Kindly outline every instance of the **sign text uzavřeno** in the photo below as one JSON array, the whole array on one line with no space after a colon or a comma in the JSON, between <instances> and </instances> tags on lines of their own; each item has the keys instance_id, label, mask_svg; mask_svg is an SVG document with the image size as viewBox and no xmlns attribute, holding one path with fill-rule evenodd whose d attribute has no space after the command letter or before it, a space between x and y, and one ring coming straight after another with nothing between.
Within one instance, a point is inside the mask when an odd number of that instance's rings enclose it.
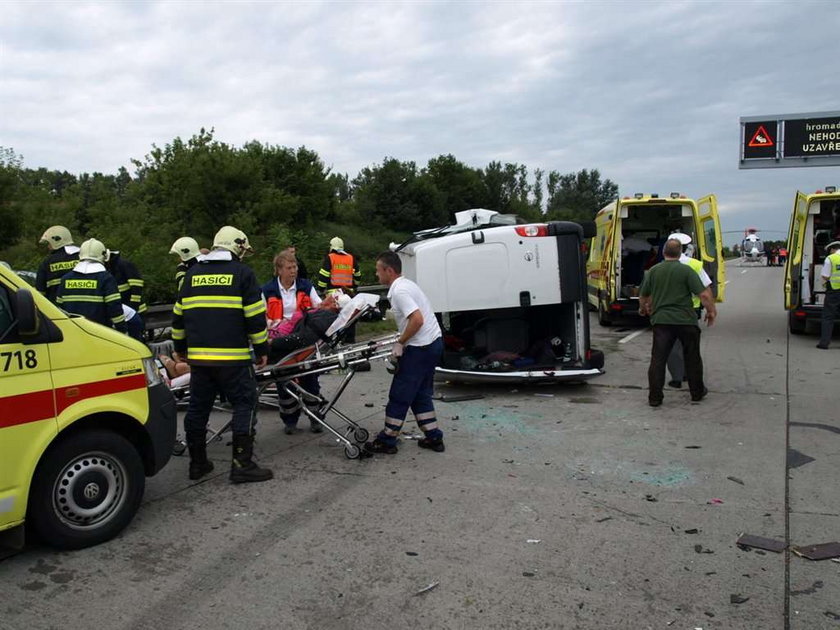
<instances>
[{"instance_id":1,"label":"sign text uzav\u0159eno","mask_svg":"<svg viewBox=\"0 0 840 630\"><path fill-rule=\"evenodd\" d=\"M783 157L799 157L840 155L840 118L785 120Z\"/></svg>"}]
</instances>

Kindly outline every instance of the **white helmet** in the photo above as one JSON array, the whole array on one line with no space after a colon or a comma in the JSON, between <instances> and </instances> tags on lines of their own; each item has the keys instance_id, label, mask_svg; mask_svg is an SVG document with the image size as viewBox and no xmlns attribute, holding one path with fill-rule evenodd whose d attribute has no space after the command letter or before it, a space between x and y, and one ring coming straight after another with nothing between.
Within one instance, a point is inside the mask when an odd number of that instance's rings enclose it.
<instances>
[{"instance_id":1,"label":"white helmet","mask_svg":"<svg viewBox=\"0 0 840 630\"><path fill-rule=\"evenodd\" d=\"M108 261L110 257L110 252L104 245L102 242L96 239L88 239L81 244L79 254L79 260L89 260L104 263Z\"/></svg>"},{"instance_id":2,"label":"white helmet","mask_svg":"<svg viewBox=\"0 0 840 630\"><path fill-rule=\"evenodd\" d=\"M330 241L330 249L338 251L340 250L344 250L344 243L342 238L335 236Z\"/></svg>"},{"instance_id":3,"label":"white helmet","mask_svg":"<svg viewBox=\"0 0 840 630\"><path fill-rule=\"evenodd\" d=\"M55 225L46 230L41 237L40 242L48 244L51 250L56 250L64 246L73 244L73 239L69 229L64 226L59 225Z\"/></svg>"},{"instance_id":4,"label":"white helmet","mask_svg":"<svg viewBox=\"0 0 840 630\"><path fill-rule=\"evenodd\" d=\"M240 259L247 254L254 253L249 243L247 235L243 232L232 226L223 226L216 234L214 238L213 245L213 249L224 249L232 253Z\"/></svg>"},{"instance_id":5,"label":"white helmet","mask_svg":"<svg viewBox=\"0 0 840 630\"><path fill-rule=\"evenodd\" d=\"M691 236L687 234L679 232L676 232L669 235L667 240L676 240L680 242L680 244L684 246L689 244L692 240Z\"/></svg>"},{"instance_id":6,"label":"white helmet","mask_svg":"<svg viewBox=\"0 0 840 630\"><path fill-rule=\"evenodd\" d=\"M197 241L190 237L185 236L177 239L173 244L169 253L178 255L181 260L185 262L199 255L200 251Z\"/></svg>"}]
</instances>

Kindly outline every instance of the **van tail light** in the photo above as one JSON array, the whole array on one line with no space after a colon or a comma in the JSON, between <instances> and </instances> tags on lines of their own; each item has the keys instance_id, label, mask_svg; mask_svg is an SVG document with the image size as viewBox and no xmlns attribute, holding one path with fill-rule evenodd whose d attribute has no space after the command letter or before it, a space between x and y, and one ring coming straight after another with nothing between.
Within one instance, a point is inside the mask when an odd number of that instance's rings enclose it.
<instances>
[{"instance_id":1,"label":"van tail light","mask_svg":"<svg viewBox=\"0 0 840 630\"><path fill-rule=\"evenodd\" d=\"M618 303L614 303L610 305L610 309L614 311L622 311L623 309L623 305Z\"/></svg>"},{"instance_id":2,"label":"van tail light","mask_svg":"<svg viewBox=\"0 0 840 630\"><path fill-rule=\"evenodd\" d=\"M794 317L801 318L805 318L807 314L806 313L805 311L801 310L797 310L793 312Z\"/></svg>"},{"instance_id":3,"label":"van tail light","mask_svg":"<svg viewBox=\"0 0 840 630\"><path fill-rule=\"evenodd\" d=\"M543 237L548 236L548 226L545 224L529 224L531 225L516 226L515 230L518 235L522 237Z\"/></svg>"}]
</instances>

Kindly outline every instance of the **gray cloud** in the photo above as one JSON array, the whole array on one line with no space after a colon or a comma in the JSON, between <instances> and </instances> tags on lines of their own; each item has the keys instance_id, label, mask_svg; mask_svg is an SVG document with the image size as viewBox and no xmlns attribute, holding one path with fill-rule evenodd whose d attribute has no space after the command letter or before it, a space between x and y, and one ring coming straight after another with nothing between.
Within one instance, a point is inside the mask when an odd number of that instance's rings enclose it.
<instances>
[{"instance_id":1,"label":"gray cloud","mask_svg":"<svg viewBox=\"0 0 840 630\"><path fill-rule=\"evenodd\" d=\"M450 153L476 167L497 159L562 172L594 167L619 184L622 193L680 191L694 197L713 192L719 196L725 231L750 225L784 231L794 191L837 182L837 168L738 171L738 116L839 109L840 75L836 69L836 35L840 27L840 13L833 3L650 2L528 3L230 3L5 3L0 32L0 143L23 155L27 166L111 172L178 136L189 137L203 127L215 127L218 139L238 145L253 139L288 146L308 145L336 170L352 174L388 155L422 164L440 153Z\"/></svg>"}]
</instances>

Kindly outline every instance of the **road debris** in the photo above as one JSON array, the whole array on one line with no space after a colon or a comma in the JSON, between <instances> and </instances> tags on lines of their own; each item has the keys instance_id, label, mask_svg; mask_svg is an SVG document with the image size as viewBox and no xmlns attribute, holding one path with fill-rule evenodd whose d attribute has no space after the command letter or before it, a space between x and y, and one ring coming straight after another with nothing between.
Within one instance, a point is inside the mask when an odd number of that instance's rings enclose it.
<instances>
[{"instance_id":1,"label":"road debris","mask_svg":"<svg viewBox=\"0 0 840 630\"><path fill-rule=\"evenodd\" d=\"M744 481L739 478L732 476L727 476L727 480L733 481L734 482L740 485L745 485Z\"/></svg>"},{"instance_id":2,"label":"road debris","mask_svg":"<svg viewBox=\"0 0 840 630\"><path fill-rule=\"evenodd\" d=\"M741 604L747 602L751 597L744 597L739 594L730 594L730 603L735 604Z\"/></svg>"},{"instance_id":3,"label":"road debris","mask_svg":"<svg viewBox=\"0 0 840 630\"><path fill-rule=\"evenodd\" d=\"M715 505L722 504L725 502L721 499L717 498L713 498L706 502L708 504Z\"/></svg>"},{"instance_id":4,"label":"road debris","mask_svg":"<svg viewBox=\"0 0 840 630\"><path fill-rule=\"evenodd\" d=\"M840 543L836 542L824 543L811 545L795 546L790 549L797 555L812 560L822 560L840 557Z\"/></svg>"},{"instance_id":5,"label":"road debris","mask_svg":"<svg viewBox=\"0 0 840 630\"><path fill-rule=\"evenodd\" d=\"M713 550L706 548L705 548L700 544L695 544L694 547L694 551L699 554L713 554L714 552Z\"/></svg>"},{"instance_id":6,"label":"road debris","mask_svg":"<svg viewBox=\"0 0 840 630\"><path fill-rule=\"evenodd\" d=\"M744 550L748 550L752 548L762 549L776 553L782 552L787 546L785 542L773 539L742 533L736 541L736 545Z\"/></svg>"},{"instance_id":7,"label":"road debris","mask_svg":"<svg viewBox=\"0 0 840 630\"><path fill-rule=\"evenodd\" d=\"M427 593L432 590L439 586L439 582L435 581L422 588L416 592L415 591L415 596L421 595Z\"/></svg>"},{"instance_id":8,"label":"road debris","mask_svg":"<svg viewBox=\"0 0 840 630\"><path fill-rule=\"evenodd\" d=\"M527 539L526 542L530 544L537 544L541 542L541 539Z\"/></svg>"},{"instance_id":9,"label":"road debris","mask_svg":"<svg viewBox=\"0 0 840 630\"><path fill-rule=\"evenodd\" d=\"M480 394L470 394L452 395L442 394L438 396L433 396L433 399L438 400L442 402L460 402L473 400L484 399L486 395Z\"/></svg>"}]
</instances>

